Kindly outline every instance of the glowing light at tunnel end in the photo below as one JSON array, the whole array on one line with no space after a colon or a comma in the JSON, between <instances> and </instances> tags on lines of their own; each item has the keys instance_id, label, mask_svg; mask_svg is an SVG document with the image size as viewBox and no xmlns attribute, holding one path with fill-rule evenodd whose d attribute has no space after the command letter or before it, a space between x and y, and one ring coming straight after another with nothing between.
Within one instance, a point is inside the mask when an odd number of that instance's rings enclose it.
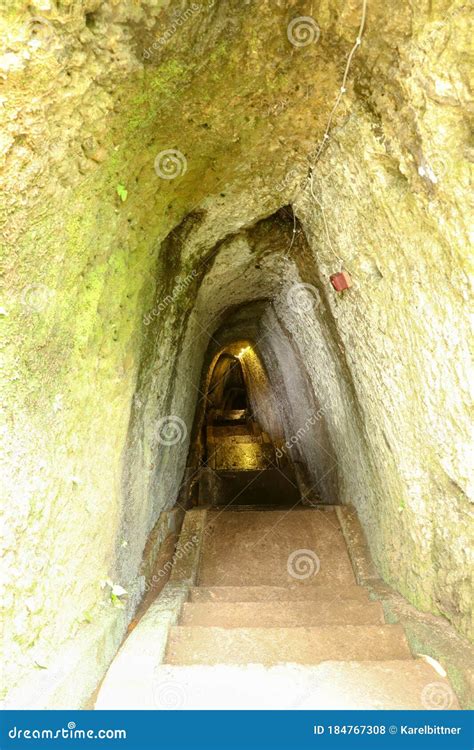
<instances>
[{"instance_id":1,"label":"glowing light at tunnel end","mask_svg":"<svg viewBox=\"0 0 474 750\"><path fill-rule=\"evenodd\" d=\"M236 356L240 360L249 352L251 351L251 346L246 346L239 351Z\"/></svg>"}]
</instances>

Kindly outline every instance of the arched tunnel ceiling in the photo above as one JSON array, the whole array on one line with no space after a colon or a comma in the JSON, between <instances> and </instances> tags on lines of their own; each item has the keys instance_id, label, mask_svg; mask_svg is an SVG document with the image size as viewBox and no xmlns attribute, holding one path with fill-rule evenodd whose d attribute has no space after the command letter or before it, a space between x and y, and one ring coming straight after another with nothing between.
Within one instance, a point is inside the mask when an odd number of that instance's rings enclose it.
<instances>
[{"instance_id":1,"label":"arched tunnel ceiling","mask_svg":"<svg viewBox=\"0 0 474 750\"><path fill-rule=\"evenodd\" d=\"M237 196L243 223L252 203L252 221L281 206L275 188L287 196L307 171L308 156L318 144L339 86L349 44L353 42L360 19L360 3L335 0L313 4L312 12L321 30L317 43L298 47L289 43L287 29L290 18L305 14L306 5L300 1L243 3L238 0L201 4L88 2L46 14L38 31L30 16L21 14L21 3L10 3L4 24L9 54L3 65L10 76L12 117L6 131L7 187L16 186L6 212L19 209L9 233L25 231L21 195L30 188L38 196L66 194L69 187L88 182L76 208L89 214L92 195L125 181L128 190L127 205L118 213L115 202L90 211L91 231L99 226L120 233L129 217L133 228L128 244L163 238L208 196L224 192L223 213L233 214L231 195ZM405 2L388 12L385 2L372 0L364 42L355 58L349 100L335 122L339 130L350 117L357 119L373 115L373 133L384 142L381 158L403 172L415 192L430 191L429 170L446 147L442 130L431 128L428 117L419 122L406 99L415 89L427 97L427 106L461 95L467 69L462 55L463 5L444 2L431 14L420 4ZM438 49L437 24L446 17L458 40L460 77L456 93L448 83L438 93L434 78L446 79L442 49ZM170 149L179 150L175 181L160 177L154 169L156 156ZM168 42L149 48L161 29L171 29L178 18L182 26ZM394 71L411 68L416 53L416 66L427 79L426 87L416 75L399 78ZM62 92L67 87L69 106L65 111ZM442 157L443 178L450 176ZM65 228L64 239L69 239L72 229ZM427 57L434 48L436 61ZM446 125L454 120L448 111ZM47 177L57 173L54 183ZM85 233L84 248L90 239ZM27 126L34 119L34 130Z\"/></svg>"},{"instance_id":2,"label":"arched tunnel ceiling","mask_svg":"<svg viewBox=\"0 0 474 750\"><path fill-rule=\"evenodd\" d=\"M382 576L420 608L445 615L464 635L470 631L468 563L470 508L467 321L469 145L467 116L470 35L465 2L370 1L367 23L325 151L314 172L314 196L309 189L308 169L325 129L360 21L360 1L321 0L310 7L321 33L307 46L294 46L287 35L290 21L309 12L304 0L247 2L227 0L197 6L186 3L85 0L74 4L13 1L2 13L0 32L5 41L1 155L5 197L0 210L9 294L5 322L8 356L5 401L12 419L6 430L6 554L15 564L6 600L11 658L5 674L12 684L83 627L83 611L101 612L105 596L101 581L115 579L139 596L141 555L150 532L176 500L186 463L206 352L231 311L255 310L256 320L247 319L245 339L256 324L272 330L260 355L277 393L282 393L285 430L304 423L308 411L323 409L324 444L336 461L337 484L324 490L356 506ZM321 454L313 424L298 445L321 478ZM328 277L344 267L354 282L349 293L335 294ZM156 425L173 416L180 430L176 445L165 444ZM173 150L175 161L163 161L163 153Z\"/></svg>"}]
</instances>

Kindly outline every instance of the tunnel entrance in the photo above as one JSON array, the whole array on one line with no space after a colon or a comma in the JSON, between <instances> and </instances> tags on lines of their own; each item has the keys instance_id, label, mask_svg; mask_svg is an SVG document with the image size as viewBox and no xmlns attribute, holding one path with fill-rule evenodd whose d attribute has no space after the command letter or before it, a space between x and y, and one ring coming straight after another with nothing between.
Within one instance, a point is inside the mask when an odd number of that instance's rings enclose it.
<instances>
[{"instance_id":1,"label":"tunnel entrance","mask_svg":"<svg viewBox=\"0 0 474 750\"><path fill-rule=\"evenodd\" d=\"M201 464L199 488L199 503L219 507L231 505L261 507L286 506L291 507L299 502L300 496L292 464L278 449L278 440L263 427L258 415L258 402L265 399L265 391L269 386L258 356L250 343L243 345L232 345L213 358L207 378L208 383L201 436ZM261 375L256 381L256 372Z\"/></svg>"}]
</instances>

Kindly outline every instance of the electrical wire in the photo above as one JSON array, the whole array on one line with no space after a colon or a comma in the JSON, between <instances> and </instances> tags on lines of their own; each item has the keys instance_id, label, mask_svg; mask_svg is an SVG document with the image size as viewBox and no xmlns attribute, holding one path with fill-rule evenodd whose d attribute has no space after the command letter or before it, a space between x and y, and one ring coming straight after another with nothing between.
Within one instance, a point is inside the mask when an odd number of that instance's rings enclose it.
<instances>
[{"instance_id":1,"label":"electrical wire","mask_svg":"<svg viewBox=\"0 0 474 750\"><path fill-rule=\"evenodd\" d=\"M333 107L330 113L328 121L322 138L317 149L313 162L310 167L310 191L313 198L321 210L324 225L329 246L333 254L341 263L341 270L343 265L343 261L337 254L332 243L322 202L316 196L314 192L314 172L316 164L318 163L327 144L330 139L329 135L335 114L343 96L347 90L346 86L353 58L361 44L366 24L368 0L363 0L362 5L361 18L357 36L348 56L340 88Z\"/></svg>"},{"instance_id":2,"label":"electrical wire","mask_svg":"<svg viewBox=\"0 0 474 750\"><path fill-rule=\"evenodd\" d=\"M320 143L313 163L310 169L313 171L329 138L329 132L331 128L335 113L343 96L347 92L346 85L353 58L357 50L361 44L366 22L368 0L363 0L361 19L356 40L349 54L346 64L340 88L334 105L331 111L322 139Z\"/></svg>"}]
</instances>

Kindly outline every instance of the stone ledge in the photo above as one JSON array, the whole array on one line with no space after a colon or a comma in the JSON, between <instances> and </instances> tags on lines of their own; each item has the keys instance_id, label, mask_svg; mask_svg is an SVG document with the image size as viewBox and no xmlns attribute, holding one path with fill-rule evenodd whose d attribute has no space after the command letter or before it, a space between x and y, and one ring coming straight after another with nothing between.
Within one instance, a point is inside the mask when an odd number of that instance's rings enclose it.
<instances>
[{"instance_id":1,"label":"stone ledge","mask_svg":"<svg viewBox=\"0 0 474 750\"><path fill-rule=\"evenodd\" d=\"M193 509L186 512L173 559L173 565L169 581L128 636L113 661L100 688L95 705L95 709L113 709L122 706L130 691L140 701L146 702L153 693L156 668L160 666L164 657L170 627L177 623L183 603L188 599L190 587L197 582L199 563L207 516L206 509Z\"/></svg>"},{"instance_id":2,"label":"stone ledge","mask_svg":"<svg viewBox=\"0 0 474 750\"><path fill-rule=\"evenodd\" d=\"M185 583L189 586L195 585L197 578L202 544L204 537L204 532L207 519L207 509L193 509L186 512L182 526L178 542L174 556L173 568L170 577L170 583Z\"/></svg>"},{"instance_id":3,"label":"stone ledge","mask_svg":"<svg viewBox=\"0 0 474 750\"><path fill-rule=\"evenodd\" d=\"M458 697L461 707L465 709L474 709L474 667L474 650L470 643L456 632L454 628L445 620L437 616L419 611L402 596L383 581L378 574L371 557L366 538L355 509L351 506L336 506L336 511L347 545L357 583L368 588L372 599L379 600L382 604L387 623L400 623L404 629L411 649L415 656L420 655L429 656L437 660L445 670Z\"/></svg>"},{"instance_id":4,"label":"stone ledge","mask_svg":"<svg viewBox=\"0 0 474 750\"><path fill-rule=\"evenodd\" d=\"M380 576L372 560L368 545L366 540L364 531L360 523L357 512L353 506L334 506L347 546L351 562L356 580L359 585L363 585L374 580L380 580Z\"/></svg>"},{"instance_id":5,"label":"stone ledge","mask_svg":"<svg viewBox=\"0 0 474 750\"><path fill-rule=\"evenodd\" d=\"M176 584L168 583L155 603L151 605L139 623L126 639L113 661L103 681L96 700L95 709L116 709L121 707L130 692L135 696L143 694L144 698L154 693L153 689L155 670L162 663L168 638L169 628L177 622L183 604L188 596L189 588L186 583Z\"/></svg>"},{"instance_id":6,"label":"stone ledge","mask_svg":"<svg viewBox=\"0 0 474 750\"><path fill-rule=\"evenodd\" d=\"M454 628L443 618L419 611L389 586L381 580L367 584L372 598L379 600L382 604L387 623L400 623L404 629L411 649L415 656L426 655L437 660L445 670L463 709L474 709L474 649L470 643L456 632Z\"/></svg>"},{"instance_id":7,"label":"stone ledge","mask_svg":"<svg viewBox=\"0 0 474 750\"><path fill-rule=\"evenodd\" d=\"M170 533L179 534L185 512L182 508L173 508L172 510L162 512L159 517L155 525L150 533L144 549L140 572L148 582L151 578L164 542Z\"/></svg>"}]
</instances>

